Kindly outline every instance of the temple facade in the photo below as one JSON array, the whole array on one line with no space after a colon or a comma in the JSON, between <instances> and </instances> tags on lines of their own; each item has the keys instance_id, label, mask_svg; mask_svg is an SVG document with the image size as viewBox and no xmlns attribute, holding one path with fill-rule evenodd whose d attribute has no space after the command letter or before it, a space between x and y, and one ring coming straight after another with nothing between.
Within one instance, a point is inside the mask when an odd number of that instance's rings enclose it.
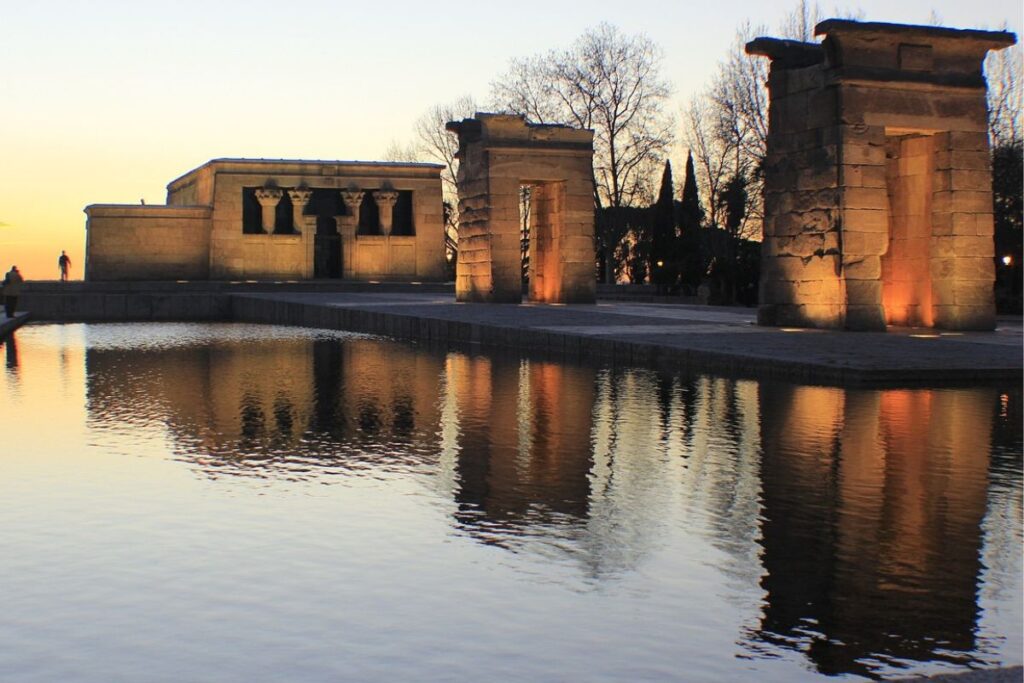
<instances>
[{"instance_id":1,"label":"temple facade","mask_svg":"<svg viewBox=\"0 0 1024 683\"><path fill-rule=\"evenodd\" d=\"M439 164L338 161L214 159L169 183L166 205L130 205L94 204L86 207L87 223L85 278L92 281L133 280L325 279L443 281L446 273L442 193Z\"/></svg>"}]
</instances>

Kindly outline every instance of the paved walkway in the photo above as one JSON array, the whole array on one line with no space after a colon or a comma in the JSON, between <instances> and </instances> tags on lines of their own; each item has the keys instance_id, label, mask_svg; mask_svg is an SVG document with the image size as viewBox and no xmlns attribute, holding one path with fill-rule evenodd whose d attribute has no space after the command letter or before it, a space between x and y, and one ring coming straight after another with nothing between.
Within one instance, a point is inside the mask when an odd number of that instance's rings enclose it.
<instances>
[{"instance_id":1,"label":"paved walkway","mask_svg":"<svg viewBox=\"0 0 1024 683\"><path fill-rule=\"evenodd\" d=\"M1024 365L1021 318L1002 319L996 332L942 333L925 329L894 329L886 333L848 332L756 327L755 310L698 306L601 302L596 305L496 305L455 303L450 295L431 293L325 293L293 292L239 294L234 298L248 300L250 305L235 306L239 319L300 323L440 341L467 341L521 348L610 356L641 362L670 363L700 369L761 376L770 375L830 383L908 384L1005 380L1020 382ZM275 314L253 316L259 301Z\"/></svg>"}]
</instances>

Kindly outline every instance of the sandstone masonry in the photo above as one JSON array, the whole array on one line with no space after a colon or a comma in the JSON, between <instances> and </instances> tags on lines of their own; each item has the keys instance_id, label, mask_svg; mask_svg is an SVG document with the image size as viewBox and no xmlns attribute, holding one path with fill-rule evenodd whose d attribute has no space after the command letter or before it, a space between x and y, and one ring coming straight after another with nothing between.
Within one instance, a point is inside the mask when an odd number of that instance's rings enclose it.
<instances>
[{"instance_id":1,"label":"sandstone masonry","mask_svg":"<svg viewBox=\"0 0 1024 683\"><path fill-rule=\"evenodd\" d=\"M765 172L765 211L759 319L760 324L853 329L885 329L886 324L981 330L995 327L992 200L983 61L987 52L1014 44L1012 33L834 20L819 23L815 33L825 36L821 45L761 37L747 44L747 52L771 58L769 126Z\"/></svg>"},{"instance_id":2,"label":"sandstone masonry","mask_svg":"<svg viewBox=\"0 0 1024 683\"><path fill-rule=\"evenodd\" d=\"M518 302L522 301L519 191L522 186L531 186L532 196L529 254L529 301L553 303L593 303L596 296L592 164L594 131L574 129L566 126L529 124L521 117L477 112L474 118L448 123L448 129L458 134L460 166L457 179L460 217L459 254L456 277L456 300L470 302Z\"/></svg>"},{"instance_id":3,"label":"sandstone masonry","mask_svg":"<svg viewBox=\"0 0 1024 683\"><path fill-rule=\"evenodd\" d=\"M433 164L331 161L215 159L169 183L166 206L93 204L87 207L86 280L306 279L325 278L438 281L445 279L445 261L440 166Z\"/></svg>"}]
</instances>

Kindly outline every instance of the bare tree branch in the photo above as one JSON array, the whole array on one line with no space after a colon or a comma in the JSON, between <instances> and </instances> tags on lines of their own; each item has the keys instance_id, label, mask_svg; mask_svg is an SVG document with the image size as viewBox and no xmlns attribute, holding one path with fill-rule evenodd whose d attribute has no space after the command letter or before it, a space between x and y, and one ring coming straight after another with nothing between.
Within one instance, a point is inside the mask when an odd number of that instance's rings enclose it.
<instances>
[{"instance_id":1,"label":"bare tree branch","mask_svg":"<svg viewBox=\"0 0 1024 683\"><path fill-rule=\"evenodd\" d=\"M625 35L609 24L601 24L586 32L567 49L529 58L513 60L505 74L492 83L492 99L496 109L526 116L529 120L540 123L559 123L595 130L595 202L597 206L620 207L650 196L651 179L643 174L658 169L672 141L672 121L664 108L671 91L660 75L661 50L645 35Z\"/></svg>"},{"instance_id":2,"label":"bare tree branch","mask_svg":"<svg viewBox=\"0 0 1024 683\"><path fill-rule=\"evenodd\" d=\"M434 105L422 114L414 124L414 140L408 143L393 141L384 154L384 160L431 162L441 164L444 168L441 173L443 199L445 206L445 239L447 252L453 256L457 251L458 229L458 207L456 186L458 140L456 135L445 128L447 122L470 117L478 110L474 99L467 95L448 103Z\"/></svg>"},{"instance_id":3,"label":"bare tree branch","mask_svg":"<svg viewBox=\"0 0 1024 683\"><path fill-rule=\"evenodd\" d=\"M991 142L993 147L1007 146L1020 141L1023 133L1021 120L1022 100L1021 73L1022 69L1022 46L1018 44L1005 49L989 52L985 62L985 70L988 87L989 129Z\"/></svg>"}]
</instances>

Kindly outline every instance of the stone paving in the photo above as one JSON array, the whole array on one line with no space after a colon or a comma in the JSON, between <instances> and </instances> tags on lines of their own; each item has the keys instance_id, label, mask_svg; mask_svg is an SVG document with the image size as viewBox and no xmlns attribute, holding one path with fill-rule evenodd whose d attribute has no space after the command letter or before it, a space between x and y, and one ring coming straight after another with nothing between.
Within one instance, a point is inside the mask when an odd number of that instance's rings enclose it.
<instances>
[{"instance_id":1,"label":"stone paving","mask_svg":"<svg viewBox=\"0 0 1024 683\"><path fill-rule=\"evenodd\" d=\"M277 316L260 316L260 321L318 325L317 308L329 319L344 322L325 325L412 338L422 335L433 341L477 341L494 345L611 356L641 362L671 363L697 369L756 375L777 375L828 383L933 383L1008 380L1019 382L1022 376L1022 327L1020 318L1002 318L995 332L947 333L928 329L900 328L884 332L844 332L755 326L756 309L598 301L597 305L473 304L454 302L450 295L431 293L325 293L293 292L238 294L234 298L276 303ZM347 314L330 318L330 312Z\"/></svg>"}]
</instances>

